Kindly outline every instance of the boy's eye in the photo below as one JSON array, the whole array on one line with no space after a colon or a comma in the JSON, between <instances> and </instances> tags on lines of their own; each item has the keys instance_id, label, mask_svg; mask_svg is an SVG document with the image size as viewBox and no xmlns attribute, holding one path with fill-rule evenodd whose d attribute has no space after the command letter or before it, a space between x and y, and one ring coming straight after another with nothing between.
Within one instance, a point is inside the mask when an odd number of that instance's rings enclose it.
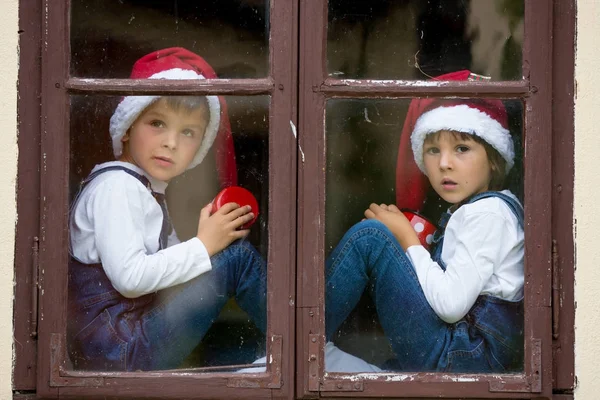
<instances>
[{"instance_id":1,"label":"boy's eye","mask_svg":"<svg viewBox=\"0 0 600 400\"><path fill-rule=\"evenodd\" d=\"M438 154L439 152L439 148L435 147L428 147L430 148L426 148L425 151L426 154Z\"/></svg>"},{"instance_id":2,"label":"boy's eye","mask_svg":"<svg viewBox=\"0 0 600 400\"><path fill-rule=\"evenodd\" d=\"M189 129L185 129L187 130L183 130L182 133L185 136L189 137L193 137L194 135L194 131Z\"/></svg>"},{"instance_id":3,"label":"boy's eye","mask_svg":"<svg viewBox=\"0 0 600 400\"><path fill-rule=\"evenodd\" d=\"M152 120L150 123L151 126L158 128L164 127L165 125L163 121L157 120Z\"/></svg>"},{"instance_id":4,"label":"boy's eye","mask_svg":"<svg viewBox=\"0 0 600 400\"><path fill-rule=\"evenodd\" d=\"M456 151L459 153L463 153L469 151L469 147L465 145L459 145L458 147L457 145Z\"/></svg>"}]
</instances>

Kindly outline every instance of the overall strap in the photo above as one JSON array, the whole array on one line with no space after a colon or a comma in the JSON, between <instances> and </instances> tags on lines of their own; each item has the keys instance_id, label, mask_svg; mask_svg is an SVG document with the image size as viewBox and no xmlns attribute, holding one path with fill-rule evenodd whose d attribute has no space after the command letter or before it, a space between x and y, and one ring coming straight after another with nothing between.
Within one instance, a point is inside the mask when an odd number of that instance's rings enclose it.
<instances>
[{"instance_id":1,"label":"overall strap","mask_svg":"<svg viewBox=\"0 0 600 400\"><path fill-rule=\"evenodd\" d=\"M520 203L512 197L500 192L494 191L488 191L476 195L472 197L464 204L470 204L485 198L497 197L504 201L516 217L519 225L524 230L524 210ZM448 222L451 216L450 212L444 212L441 216L438 225L438 229L434 234L433 240L434 248L432 254L432 259L438 263L443 270L446 270L446 266L441 257L441 254L443 246L445 229Z\"/></svg>"},{"instance_id":2,"label":"overall strap","mask_svg":"<svg viewBox=\"0 0 600 400\"><path fill-rule=\"evenodd\" d=\"M173 230L172 224L168 212L164 194L155 192L152 189L151 184L147 177L123 166L116 165L99 169L95 171L82 181L79 192L73 202L73 208L76 203L80 193L83 191L84 187L99 175L109 171L119 170L127 173L137 179L147 188L151 191L151 193L159 205L163 214L163 220L161 232L159 236L159 249L164 249L167 247L168 237Z\"/></svg>"},{"instance_id":3,"label":"overall strap","mask_svg":"<svg viewBox=\"0 0 600 400\"><path fill-rule=\"evenodd\" d=\"M81 194L86 186L94 179L101 174L110 171L121 170L127 173L137 179L146 187L151 190L151 185L149 181L146 177L131 170L125 167L121 166L110 166L108 167L102 168L93 172L81 181L78 191L71 203L69 214L72 214L78 201Z\"/></svg>"},{"instance_id":4,"label":"overall strap","mask_svg":"<svg viewBox=\"0 0 600 400\"><path fill-rule=\"evenodd\" d=\"M524 230L524 211L522 205L516 200L512 197L500 192L494 191L489 191L487 192L480 193L474 196L469 200L467 204L469 204L481 199L493 197L497 197L504 201L516 217L520 227Z\"/></svg>"},{"instance_id":5,"label":"overall strap","mask_svg":"<svg viewBox=\"0 0 600 400\"><path fill-rule=\"evenodd\" d=\"M163 214L163 218L160 236L159 237L159 249L163 249L167 248L168 244L168 237L173 232L173 228L168 211L166 200L166 196L161 193L152 192L155 199L158 203L160 207Z\"/></svg>"},{"instance_id":6,"label":"overall strap","mask_svg":"<svg viewBox=\"0 0 600 400\"><path fill-rule=\"evenodd\" d=\"M139 180L143 185L149 189L151 189L151 185L149 180L143 175L122 166L110 166L108 167L102 168L98 170L93 172L86 178L82 181L81 185L81 189L99 175L106 172L116 170L120 170L125 172Z\"/></svg>"}]
</instances>

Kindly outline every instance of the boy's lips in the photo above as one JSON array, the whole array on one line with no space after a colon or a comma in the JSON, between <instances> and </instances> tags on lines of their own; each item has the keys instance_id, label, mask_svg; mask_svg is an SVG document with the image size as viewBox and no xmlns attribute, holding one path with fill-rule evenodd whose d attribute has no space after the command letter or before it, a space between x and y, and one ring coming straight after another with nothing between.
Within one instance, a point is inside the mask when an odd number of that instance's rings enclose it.
<instances>
[{"instance_id":1,"label":"boy's lips","mask_svg":"<svg viewBox=\"0 0 600 400\"><path fill-rule=\"evenodd\" d=\"M173 164L173 160L167 157L158 156L154 156L153 159L158 163L162 165L169 165Z\"/></svg>"},{"instance_id":2,"label":"boy's lips","mask_svg":"<svg viewBox=\"0 0 600 400\"><path fill-rule=\"evenodd\" d=\"M441 182L441 186L445 189L452 189L456 187L457 185L458 184L454 181L448 178L444 178Z\"/></svg>"}]
</instances>

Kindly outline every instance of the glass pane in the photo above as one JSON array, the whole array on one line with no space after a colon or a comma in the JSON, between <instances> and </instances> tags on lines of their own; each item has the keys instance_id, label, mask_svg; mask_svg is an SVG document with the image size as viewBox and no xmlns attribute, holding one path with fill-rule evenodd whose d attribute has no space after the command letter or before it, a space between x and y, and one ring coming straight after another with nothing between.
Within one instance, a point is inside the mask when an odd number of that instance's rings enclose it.
<instances>
[{"instance_id":1,"label":"glass pane","mask_svg":"<svg viewBox=\"0 0 600 400\"><path fill-rule=\"evenodd\" d=\"M157 50L172 47L183 47L203 57L214 69L219 78L253 78L268 76L269 43L269 0L216 0L198 1L184 0L162 1L132 0L72 0L71 5L71 76L91 78L129 78L132 63L142 56Z\"/></svg>"},{"instance_id":2,"label":"glass pane","mask_svg":"<svg viewBox=\"0 0 600 400\"><path fill-rule=\"evenodd\" d=\"M523 329L524 235L522 211L522 102L518 100L470 99L422 99L330 99L326 107L327 170L326 175L326 330L325 367L329 372L426 371L486 373L513 373L523 370Z\"/></svg>"},{"instance_id":3,"label":"glass pane","mask_svg":"<svg viewBox=\"0 0 600 400\"><path fill-rule=\"evenodd\" d=\"M327 66L329 76L341 78L399 79L422 80L456 70L468 69L475 73L491 77L495 80L522 80L522 57L524 4L523 0L357 0L329 0L329 16L327 46Z\"/></svg>"},{"instance_id":4,"label":"glass pane","mask_svg":"<svg viewBox=\"0 0 600 400\"><path fill-rule=\"evenodd\" d=\"M128 97L76 95L71 97L70 193L71 197L68 337L69 353L73 368L80 370L123 371L139 370L192 369L221 366L219 370L236 371L266 355L266 265L268 242L268 120L269 96ZM253 214L233 203L251 207ZM241 187L249 192L240 196Z\"/></svg>"}]
</instances>

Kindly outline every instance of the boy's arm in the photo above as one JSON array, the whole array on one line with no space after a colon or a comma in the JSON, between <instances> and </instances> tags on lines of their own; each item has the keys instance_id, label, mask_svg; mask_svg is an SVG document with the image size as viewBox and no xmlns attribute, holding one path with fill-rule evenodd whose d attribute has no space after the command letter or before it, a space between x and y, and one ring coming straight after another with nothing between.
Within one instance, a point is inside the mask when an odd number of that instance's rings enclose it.
<instances>
[{"instance_id":1,"label":"boy's arm","mask_svg":"<svg viewBox=\"0 0 600 400\"><path fill-rule=\"evenodd\" d=\"M160 229L160 222L154 227L148 228L147 212L156 212L156 218L150 218L151 221L160 221L162 213L159 206L149 207L154 201L150 194L133 178L104 182L97 187L87 206L88 212L93 218L94 234L97 251L105 272L116 290L126 297L134 298L182 283L186 282L211 269L210 258L206 249L200 240L195 238L149 255L145 245L145 239L152 240L154 235L158 245L158 236L148 232L155 228Z\"/></svg>"},{"instance_id":2,"label":"boy's arm","mask_svg":"<svg viewBox=\"0 0 600 400\"><path fill-rule=\"evenodd\" d=\"M375 219L383 223L392 233L406 252L410 246L420 245L420 242L415 231L408 220L395 205L387 205L383 204L379 205L373 203L365 212L364 214L367 219Z\"/></svg>"},{"instance_id":3,"label":"boy's arm","mask_svg":"<svg viewBox=\"0 0 600 400\"><path fill-rule=\"evenodd\" d=\"M167 242L167 247L170 247L177 244L181 243L181 242L177 235L175 231L175 229L173 229L171 233L168 237Z\"/></svg>"},{"instance_id":4,"label":"boy's arm","mask_svg":"<svg viewBox=\"0 0 600 400\"><path fill-rule=\"evenodd\" d=\"M422 246L415 246L409 249L407 254L415 269L420 284L428 302L440 318L449 323L455 323L465 316L471 308L493 274L495 266L511 251L516 241L509 225L502 216L495 214L486 214L480 213L467 216L460 225L457 231L447 228L444 243L453 246L451 257L446 261L446 271L442 270L438 264L432 260L430 255Z\"/></svg>"}]
</instances>

